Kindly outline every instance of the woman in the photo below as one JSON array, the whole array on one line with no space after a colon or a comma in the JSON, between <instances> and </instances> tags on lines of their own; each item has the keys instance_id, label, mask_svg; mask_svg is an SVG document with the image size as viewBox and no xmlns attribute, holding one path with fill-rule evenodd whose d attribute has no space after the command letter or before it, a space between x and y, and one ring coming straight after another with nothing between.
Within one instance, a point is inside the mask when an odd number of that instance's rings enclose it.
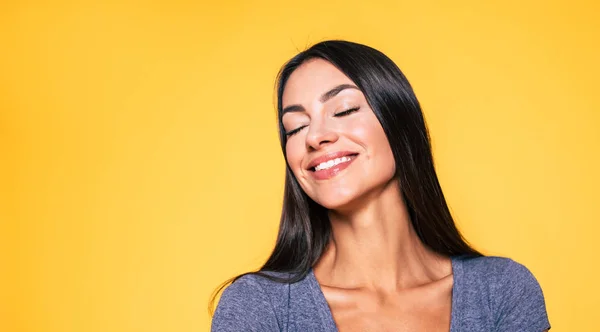
<instances>
[{"instance_id":1,"label":"woman","mask_svg":"<svg viewBox=\"0 0 600 332\"><path fill-rule=\"evenodd\" d=\"M269 259L259 271L239 276L224 292L212 320L212 331L543 331L550 329L542 292L536 280L527 268L507 258L485 257L466 243L455 226L436 176L427 129L419 104L409 83L397 66L381 52L367 46L344 41L324 41L297 55L284 65L279 75L277 90L280 139L287 166L283 210L276 245Z\"/></svg>"}]
</instances>

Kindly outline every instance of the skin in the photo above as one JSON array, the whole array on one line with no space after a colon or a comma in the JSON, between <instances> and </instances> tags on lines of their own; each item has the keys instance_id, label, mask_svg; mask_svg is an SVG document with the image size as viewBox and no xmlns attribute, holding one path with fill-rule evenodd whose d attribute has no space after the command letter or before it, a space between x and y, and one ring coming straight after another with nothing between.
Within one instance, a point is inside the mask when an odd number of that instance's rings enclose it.
<instances>
[{"instance_id":1,"label":"skin","mask_svg":"<svg viewBox=\"0 0 600 332\"><path fill-rule=\"evenodd\" d=\"M395 175L395 161L384 131L359 88L345 88L324 103L321 95L342 84L356 85L335 67L325 60L315 59L304 63L292 73L285 87L282 99L283 109L297 104L296 111L284 113L282 120L286 132L301 129L287 138L286 155L290 167L303 190L315 201L328 209L333 232L329 246L313 270L328 303L339 331L449 331L450 325L453 277L450 259L435 253L422 244L413 228ZM359 154L351 164L331 179L315 180L307 166L313 159L334 151L351 151ZM340 113L358 107L357 111Z\"/></svg>"}]
</instances>

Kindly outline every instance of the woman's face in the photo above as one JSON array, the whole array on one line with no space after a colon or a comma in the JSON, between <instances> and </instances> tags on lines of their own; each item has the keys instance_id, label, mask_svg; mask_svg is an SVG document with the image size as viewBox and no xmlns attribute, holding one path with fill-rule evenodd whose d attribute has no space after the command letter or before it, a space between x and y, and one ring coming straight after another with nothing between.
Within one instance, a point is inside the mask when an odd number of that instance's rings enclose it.
<instances>
[{"instance_id":1,"label":"woman's face","mask_svg":"<svg viewBox=\"0 0 600 332\"><path fill-rule=\"evenodd\" d=\"M361 92L354 83L332 64L322 59L313 59L304 63L293 72L286 83L282 97L283 115L282 119L287 138L286 155L289 165L300 185L309 197L322 206L333 210L347 208L367 195L378 194L395 176L395 162L389 143L381 125Z\"/></svg>"}]
</instances>

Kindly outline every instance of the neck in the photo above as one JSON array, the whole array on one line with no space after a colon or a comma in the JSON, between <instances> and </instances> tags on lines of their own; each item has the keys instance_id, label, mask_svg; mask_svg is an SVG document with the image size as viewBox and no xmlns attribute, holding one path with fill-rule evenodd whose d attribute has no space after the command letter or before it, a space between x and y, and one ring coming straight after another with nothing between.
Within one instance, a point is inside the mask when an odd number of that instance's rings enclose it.
<instances>
[{"instance_id":1,"label":"neck","mask_svg":"<svg viewBox=\"0 0 600 332\"><path fill-rule=\"evenodd\" d=\"M364 288L393 290L413 287L437 280L451 273L451 266L448 259L432 251L423 244L413 228L406 206L401 194L397 181L393 181L371 198L361 198L362 206L342 212L330 210L329 215L333 235L328 247L315 267L315 273L318 272L320 280L329 285L347 288Z\"/></svg>"}]
</instances>

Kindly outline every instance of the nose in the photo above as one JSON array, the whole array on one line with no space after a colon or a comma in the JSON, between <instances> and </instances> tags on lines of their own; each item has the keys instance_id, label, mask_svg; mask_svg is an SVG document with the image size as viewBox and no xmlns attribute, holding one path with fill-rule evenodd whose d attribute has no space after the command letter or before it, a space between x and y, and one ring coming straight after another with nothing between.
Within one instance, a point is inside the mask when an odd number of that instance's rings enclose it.
<instances>
[{"instance_id":1,"label":"nose","mask_svg":"<svg viewBox=\"0 0 600 332\"><path fill-rule=\"evenodd\" d=\"M310 126L306 137L306 141L307 149L312 150L317 150L325 146L333 143L337 141L339 137L338 134L323 122L319 123L313 121Z\"/></svg>"}]
</instances>

